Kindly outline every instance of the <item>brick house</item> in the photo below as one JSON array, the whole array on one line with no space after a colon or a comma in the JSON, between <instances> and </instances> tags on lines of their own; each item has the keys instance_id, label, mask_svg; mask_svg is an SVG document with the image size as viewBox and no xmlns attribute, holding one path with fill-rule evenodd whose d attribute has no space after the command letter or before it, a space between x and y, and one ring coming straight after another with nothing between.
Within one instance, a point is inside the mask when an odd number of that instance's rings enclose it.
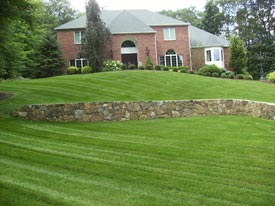
<instances>
[{"instance_id":1,"label":"brick house","mask_svg":"<svg viewBox=\"0 0 275 206\"><path fill-rule=\"evenodd\" d=\"M223 45L211 45L204 43L204 38L199 44L198 41L192 40L192 36L197 34L196 28L191 26L187 23L153 12L146 10L102 10L101 16L106 25L110 30L112 34L112 46L105 51L105 58L108 59L120 60L125 64L145 65L147 57L150 56L154 65L160 64L167 66L186 66L192 69L198 69L197 65L202 65L206 63L211 63L211 61L206 62L205 59L209 60L209 51L202 47L210 48L210 56L212 55L211 50L217 57L216 51L212 46L219 48L220 60L225 60L224 56L223 47L228 47L228 43ZM87 65L87 61L80 53L81 39L85 33L86 19L85 15L56 28L58 40L67 66L74 66L81 67ZM212 36L213 35L200 29L200 35ZM221 38L215 37L216 41ZM193 61L192 54L195 57ZM216 60L218 58L212 58Z\"/></svg>"}]
</instances>

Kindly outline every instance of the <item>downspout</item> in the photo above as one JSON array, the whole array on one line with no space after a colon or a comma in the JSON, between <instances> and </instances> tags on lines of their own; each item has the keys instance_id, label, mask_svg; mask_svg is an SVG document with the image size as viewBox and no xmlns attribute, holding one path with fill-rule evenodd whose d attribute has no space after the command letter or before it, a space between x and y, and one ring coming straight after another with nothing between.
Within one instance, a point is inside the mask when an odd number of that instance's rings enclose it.
<instances>
[{"instance_id":1,"label":"downspout","mask_svg":"<svg viewBox=\"0 0 275 206\"><path fill-rule=\"evenodd\" d=\"M192 55L191 42L190 33L189 26L191 25L188 25L188 29L189 43L189 48L190 62L190 70L193 71L192 59Z\"/></svg>"},{"instance_id":2,"label":"downspout","mask_svg":"<svg viewBox=\"0 0 275 206\"><path fill-rule=\"evenodd\" d=\"M157 66L159 64L158 59L157 45L157 33L155 33L155 47L156 61Z\"/></svg>"}]
</instances>

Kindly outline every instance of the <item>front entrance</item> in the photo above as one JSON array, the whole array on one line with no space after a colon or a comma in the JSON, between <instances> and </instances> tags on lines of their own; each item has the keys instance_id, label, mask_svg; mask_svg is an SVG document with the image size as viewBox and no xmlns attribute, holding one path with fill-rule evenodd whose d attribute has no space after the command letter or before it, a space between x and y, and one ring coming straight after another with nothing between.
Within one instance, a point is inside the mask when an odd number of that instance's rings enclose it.
<instances>
[{"instance_id":1,"label":"front entrance","mask_svg":"<svg viewBox=\"0 0 275 206\"><path fill-rule=\"evenodd\" d=\"M137 69L138 63L138 49L136 45L133 41L129 40L127 40L123 42L121 46L121 59L123 64L127 65L127 68L130 64L134 64L136 67Z\"/></svg>"},{"instance_id":2,"label":"front entrance","mask_svg":"<svg viewBox=\"0 0 275 206\"><path fill-rule=\"evenodd\" d=\"M128 65L133 64L137 67L138 65L137 58L137 54L122 54L122 63L128 66Z\"/></svg>"}]
</instances>

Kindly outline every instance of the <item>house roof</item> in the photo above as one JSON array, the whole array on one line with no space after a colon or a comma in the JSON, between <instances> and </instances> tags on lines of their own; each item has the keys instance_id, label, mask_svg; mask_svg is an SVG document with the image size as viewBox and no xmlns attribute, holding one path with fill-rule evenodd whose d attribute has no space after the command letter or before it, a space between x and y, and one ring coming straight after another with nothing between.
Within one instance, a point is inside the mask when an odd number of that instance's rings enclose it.
<instances>
[{"instance_id":1,"label":"house roof","mask_svg":"<svg viewBox=\"0 0 275 206\"><path fill-rule=\"evenodd\" d=\"M189 24L164 15L147 10L101 10L101 17L103 21L113 34L130 33L155 33L156 31L149 26L184 26ZM86 14L74 20L64 24L56 28L56 30L82 29L86 27Z\"/></svg>"},{"instance_id":2,"label":"house roof","mask_svg":"<svg viewBox=\"0 0 275 206\"><path fill-rule=\"evenodd\" d=\"M229 41L223 38L217 36L208 32L198 28L190 25L189 27L190 37L191 46L192 48L209 47L216 47L214 46L221 47L229 47Z\"/></svg>"}]
</instances>

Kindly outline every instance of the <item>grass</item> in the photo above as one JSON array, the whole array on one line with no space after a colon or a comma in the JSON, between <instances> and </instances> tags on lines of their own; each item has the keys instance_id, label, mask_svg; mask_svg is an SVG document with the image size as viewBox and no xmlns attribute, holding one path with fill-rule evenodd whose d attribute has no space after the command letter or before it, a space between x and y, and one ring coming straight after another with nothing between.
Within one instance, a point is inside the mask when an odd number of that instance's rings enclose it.
<instances>
[{"instance_id":1,"label":"grass","mask_svg":"<svg viewBox=\"0 0 275 206\"><path fill-rule=\"evenodd\" d=\"M71 76L25 81L8 81L0 83L0 91L15 93L12 98L0 101L0 205L36 205L40 206L51 205L65 206L100 205L170 205L249 206L270 206L275 204L275 122L250 117L220 116L121 122L103 123L56 123L23 121L8 116L9 112L27 103L46 103L94 101L183 99L224 98L239 98L275 102L275 86L256 82L222 80L184 74L163 72L128 72L121 72Z\"/></svg>"}]
</instances>

